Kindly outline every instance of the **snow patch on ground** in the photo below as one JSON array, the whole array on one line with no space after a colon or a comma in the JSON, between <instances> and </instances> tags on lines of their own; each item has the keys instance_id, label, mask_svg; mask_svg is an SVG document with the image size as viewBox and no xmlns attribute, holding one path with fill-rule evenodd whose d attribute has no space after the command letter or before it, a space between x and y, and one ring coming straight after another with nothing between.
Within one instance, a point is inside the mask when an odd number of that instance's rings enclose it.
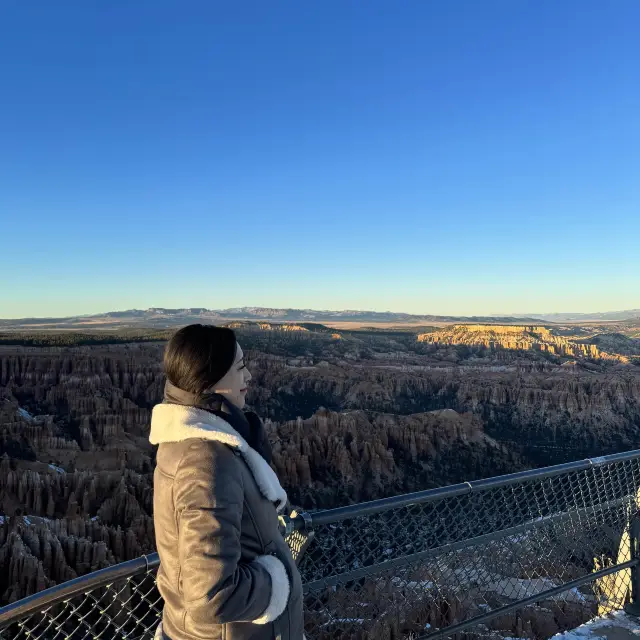
<instances>
[{"instance_id":1,"label":"snow patch on ground","mask_svg":"<svg viewBox=\"0 0 640 640\"><path fill-rule=\"evenodd\" d=\"M512 601L532 597L558 586L554 581L548 578L535 578L527 579L503 576L481 568L469 570L465 569L456 569L451 576L456 578L451 581L451 587L455 590L465 589L469 586L480 586L485 590ZM593 601L592 596L585 596L576 589L572 589L557 596L548 598L552 600L559 599L576 603L583 603Z\"/></svg>"},{"instance_id":2,"label":"snow patch on ground","mask_svg":"<svg viewBox=\"0 0 640 640\"><path fill-rule=\"evenodd\" d=\"M353 624L363 624L365 620L362 618L335 618L323 624L322 623L321 627L325 627L329 626L333 624L342 624L346 623Z\"/></svg>"},{"instance_id":3,"label":"snow patch on ground","mask_svg":"<svg viewBox=\"0 0 640 640\"><path fill-rule=\"evenodd\" d=\"M26 410L22 408L18 408L18 413L21 417L30 422L34 420L34 417Z\"/></svg>"},{"instance_id":4,"label":"snow patch on ground","mask_svg":"<svg viewBox=\"0 0 640 640\"><path fill-rule=\"evenodd\" d=\"M412 589L421 588L425 590L433 589L435 584L431 581L406 581L396 576L391 579L391 581L395 588L399 589L403 588L407 588Z\"/></svg>"},{"instance_id":5,"label":"snow patch on ground","mask_svg":"<svg viewBox=\"0 0 640 640\"><path fill-rule=\"evenodd\" d=\"M618 630L631 639L636 638L640 638L640 620L633 618L622 611L618 611L614 613L600 618L596 618L573 630L569 631L553 636L552 640L585 640L591 638L599 638L606 637L607 633L615 629Z\"/></svg>"}]
</instances>

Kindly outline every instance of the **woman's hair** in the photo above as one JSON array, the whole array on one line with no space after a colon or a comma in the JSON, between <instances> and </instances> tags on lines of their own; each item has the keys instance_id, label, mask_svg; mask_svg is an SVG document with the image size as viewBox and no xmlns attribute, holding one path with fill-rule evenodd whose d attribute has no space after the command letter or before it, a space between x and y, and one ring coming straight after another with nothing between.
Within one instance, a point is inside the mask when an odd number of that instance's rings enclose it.
<instances>
[{"instance_id":1,"label":"woman's hair","mask_svg":"<svg viewBox=\"0 0 640 640\"><path fill-rule=\"evenodd\" d=\"M237 350L236 334L230 329L211 325L193 324L181 329L174 334L167 345L164 356L164 369L167 379L178 388L196 394L201 394L212 387L224 377L234 363Z\"/></svg>"}]
</instances>

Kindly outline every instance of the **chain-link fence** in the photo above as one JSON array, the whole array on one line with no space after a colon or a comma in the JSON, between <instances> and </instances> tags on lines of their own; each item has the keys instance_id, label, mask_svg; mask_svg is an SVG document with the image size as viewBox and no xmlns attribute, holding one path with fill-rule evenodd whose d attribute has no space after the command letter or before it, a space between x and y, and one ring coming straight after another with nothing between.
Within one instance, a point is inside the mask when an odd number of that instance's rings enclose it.
<instances>
[{"instance_id":1,"label":"chain-link fence","mask_svg":"<svg viewBox=\"0 0 640 640\"><path fill-rule=\"evenodd\" d=\"M575 627L596 615L623 608L631 596L631 575L637 564L630 524L636 517L640 479L640 451L432 490L313 514L294 514L288 523L287 540L298 559L305 590L305 624L308 640L377 638L382 639L456 637L492 639L507 636L546 638L561 630ZM35 639L151 638L161 616L162 602L153 582L158 562L156 555L109 568L57 587L0 610L1 640Z\"/></svg>"}]
</instances>

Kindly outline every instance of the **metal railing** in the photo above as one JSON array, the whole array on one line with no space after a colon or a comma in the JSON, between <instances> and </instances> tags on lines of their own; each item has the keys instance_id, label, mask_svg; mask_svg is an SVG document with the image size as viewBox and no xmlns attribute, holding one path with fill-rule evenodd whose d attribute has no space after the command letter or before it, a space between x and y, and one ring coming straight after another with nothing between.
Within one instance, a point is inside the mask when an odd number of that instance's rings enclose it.
<instances>
[{"instance_id":1,"label":"metal railing","mask_svg":"<svg viewBox=\"0 0 640 640\"><path fill-rule=\"evenodd\" d=\"M640 604L640 522L637 518L640 477L640 451L635 451L410 494L309 514L293 514L285 523L285 536L298 561L305 592L305 631L309 640L341 638L397 638L488 637L492 630L508 631L512 635L545 638L562 629L574 627L599 614ZM0 609L0 639L5 640L47 640L91 638L151 638L161 617L162 601L153 580L159 561L156 553L72 580Z\"/></svg>"}]
</instances>

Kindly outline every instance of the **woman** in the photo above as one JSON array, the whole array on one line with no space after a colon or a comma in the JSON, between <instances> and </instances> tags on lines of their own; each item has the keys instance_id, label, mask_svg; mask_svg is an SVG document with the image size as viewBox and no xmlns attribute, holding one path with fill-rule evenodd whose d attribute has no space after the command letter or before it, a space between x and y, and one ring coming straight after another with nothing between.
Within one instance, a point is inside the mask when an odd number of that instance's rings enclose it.
<instances>
[{"instance_id":1,"label":"woman","mask_svg":"<svg viewBox=\"0 0 640 640\"><path fill-rule=\"evenodd\" d=\"M242 412L251 375L244 364L243 353L231 329L192 324L178 331L167 345L164 360L166 379L164 402L153 408L150 442L159 445L154 480L154 519L157 548L161 563L156 582L165 604L162 624L155 637L167 640L303 640L302 585L294 560L279 530L277 510L283 510L288 499L269 463L271 454L260 419L254 414Z\"/></svg>"}]
</instances>

